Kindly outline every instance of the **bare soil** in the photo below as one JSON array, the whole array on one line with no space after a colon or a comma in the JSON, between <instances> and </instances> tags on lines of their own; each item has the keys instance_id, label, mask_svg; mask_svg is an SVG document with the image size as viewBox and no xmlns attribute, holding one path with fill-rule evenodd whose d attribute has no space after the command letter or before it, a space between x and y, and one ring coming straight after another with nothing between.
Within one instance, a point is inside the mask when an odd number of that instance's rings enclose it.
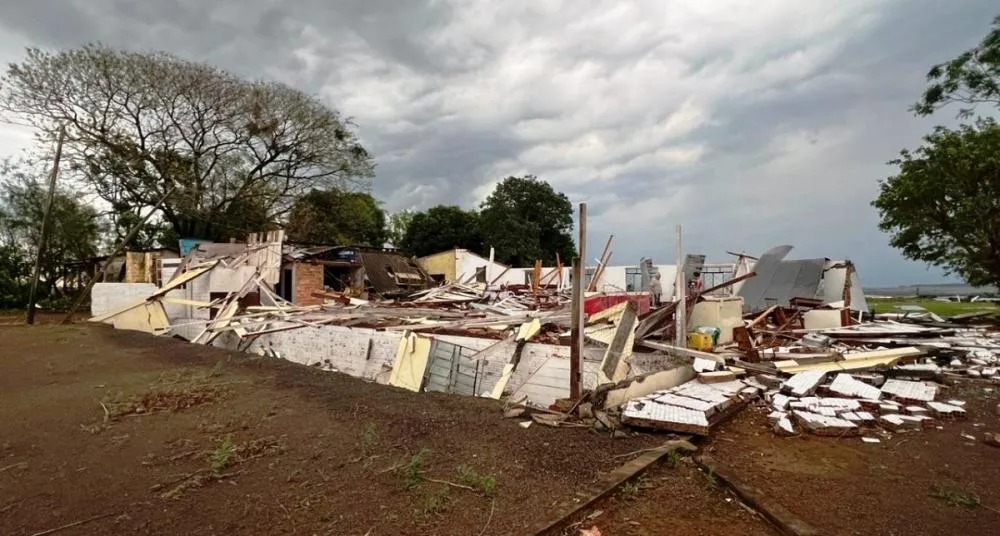
<instances>
[{"instance_id":1,"label":"bare soil","mask_svg":"<svg viewBox=\"0 0 1000 536\"><path fill-rule=\"evenodd\" d=\"M520 428L516 420L502 419L497 401L436 394L417 394L307 367L86 324L0 327L0 534L29 535L61 527L57 535L153 534L520 535L552 516L552 509L630 458L619 456L659 444L666 438L649 434L617 440L584 429ZM1000 388L980 384L949 389L942 397L968 400L969 421L941 422L942 429L899 434L870 446L856 438L774 437L762 408L751 408L717 429L701 448L826 535L1000 534L1000 449L980 443L984 431L1000 432L996 410ZM775 534L764 521L684 459L663 462L584 513L567 535L595 525L606 536Z\"/></svg>"},{"instance_id":2,"label":"bare soil","mask_svg":"<svg viewBox=\"0 0 1000 536\"><path fill-rule=\"evenodd\" d=\"M790 438L776 437L769 429L764 408L752 408L721 427L706 449L720 463L731 467L748 483L767 492L769 496L826 535L903 535L1000 534L1000 449L981 442L985 432L1000 432L1000 421L995 410L1000 399L1000 385L979 383L948 387L938 398L967 400L968 421L938 421L940 428L896 434L877 444L864 444L860 438L823 438L807 435Z\"/></svg>"},{"instance_id":3,"label":"bare soil","mask_svg":"<svg viewBox=\"0 0 1000 536\"><path fill-rule=\"evenodd\" d=\"M566 536L577 536L580 530L596 527L603 536L651 536L672 535L725 536L774 535L778 534L761 516L743 504L714 478L699 471L689 457L672 462L665 461L619 489L617 493L597 504L562 533Z\"/></svg>"},{"instance_id":4,"label":"bare soil","mask_svg":"<svg viewBox=\"0 0 1000 536\"><path fill-rule=\"evenodd\" d=\"M57 534L177 534L518 535L552 515L550 507L627 460L613 456L661 444L663 437L641 436L617 440L585 429L521 428L515 420L503 419L497 401L432 393L419 394L293 364L92 325L0 327L0 534L27 535L79 522Z\"/></svg>"}]
</instances>

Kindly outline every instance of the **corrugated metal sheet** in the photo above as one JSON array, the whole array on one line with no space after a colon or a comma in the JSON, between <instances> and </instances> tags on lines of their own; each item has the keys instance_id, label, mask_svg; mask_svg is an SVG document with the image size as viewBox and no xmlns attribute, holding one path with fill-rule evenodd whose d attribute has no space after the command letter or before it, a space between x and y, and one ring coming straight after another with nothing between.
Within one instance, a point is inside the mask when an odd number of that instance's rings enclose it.
<instances>
[{"instance_id":1,"label":"corrugated metal sheet","mask_svg":"<svg viewBox=\"0 0 1000 536\"><path fill-rule=\"evenodd\" d=\"M757 275L742 283L738 295L744 299L744 312L751 312L767 308L758 306L765 301L763 299L783 259L793 249L789 244L773 248L764 253L755 264L753 270Z\"/></svg>"}]
</instances>

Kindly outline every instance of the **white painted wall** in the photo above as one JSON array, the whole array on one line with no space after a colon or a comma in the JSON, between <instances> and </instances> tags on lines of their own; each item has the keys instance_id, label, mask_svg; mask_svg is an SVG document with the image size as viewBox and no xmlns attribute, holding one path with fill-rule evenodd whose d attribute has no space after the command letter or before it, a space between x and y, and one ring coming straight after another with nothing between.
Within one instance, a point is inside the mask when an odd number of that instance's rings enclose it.
<instances>
[{"instance_id":1,"label":"white painted wall","mask_svg":"<svg viewBox=\"0 0 1000 536\"><path fill-rule=\"evenodd\" d=\"M827 261L822 282L821 297L825 303L830 303L843 301L843 290L847 275L847 267L832 268L847 261ZM869 312L865 296L856 269L851 278L851 309L856 311Z\"/></svg>"},{"instance_id":2,"label":"white painted wall","mask_svg":"<svg viewBox=\"0 0 1000 536\"><path fill-rule=\"evenodd\" d=\"M486 281L489 282L501 274L506 269L505 265L495 262L490 263L489 259L482 257L467 250L459 249L456 256L456 276L458 282L463 282L469 280L475 281L474 277L478 268L486 267Z\"/></svg>"},{"instance_id":3,"label":"white painted wall","mask_svg":"<svg viewBox=\"0 0 1000 536\"><path fill-rule=\"evenodd\" d=\"M247 348L248 352L262 354L274 352L282 358L304 365L338 371L367 380L384 381L392 367L398 346L404 335L403 331L377 331L372 329L335 326L321 326L316 328L304 327L260 336ZM531 402L544 406L569 395L569 346L529 343L524 346L518 367L508 383L508 389L516 389L515 396L527 396ZM512 355L503 355L486 359L481 387L484 392L491 391ZM584 388L591 389L596 386L599 362L603 354L602 348L588 348L585 357L583 375ZM499 341L490 339L457 336L434 335L432 338L481 351ZM235 349L236 338L219 338L219 345ZM371 352L367 351L371 340Z\"/></svg>"},{"instance_id":4,"label":"white painted wall","mask_svg":"<svg viewBox=\"0 0 1000 536\"><path fill-rule=\"evenodd\" d=\"M158 290L157 285L150 283L96 283L91 292L91 316L97 316L137 302L150 296Z\"/></svg>"}]
</instances>

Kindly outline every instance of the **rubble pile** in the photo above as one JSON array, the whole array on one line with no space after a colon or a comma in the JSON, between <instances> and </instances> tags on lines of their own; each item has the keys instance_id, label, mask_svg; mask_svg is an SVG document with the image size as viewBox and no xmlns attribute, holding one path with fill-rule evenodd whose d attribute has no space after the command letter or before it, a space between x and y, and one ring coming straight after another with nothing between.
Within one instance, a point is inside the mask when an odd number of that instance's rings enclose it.
<instances>
[{"instance_id":1,"label":"rubble pile","mask_svg":"<svg viewBox=\"0 0 1000 536\"><path fill-rule=\"evenodd\" d=\"M858 377L845 373L837 373L829 382L828 373L810 371L799 373L764 393L764 398L770 410L769 418L776 434L790 436L803 432L828 436L854 436L873 433L876 427L893 432L928 428L936 425L938 420L966 418L965 402L960 400L934 401L938 394L938 386L931 382L889 379L875 373Z\"/></svg>"},{"instance_id":2,"label":"rubble pile","mask_svg":"<svg viewBox=\"0 0 1000 536\"><path fill-rule=\"evenodd\" d=\"M790 246L775 248L712 287L691 286L674 301L652 309L649 293L587 294L584 304L583 345L571 351L571 296L563 285L561 265L544 276L539 261L527 285L494 284L476 276L436 285L418 264L390 251L339 247L291 248L279 232L251 237L247 244L211 244L194 248L162 282L138 299L128 299L95 314L92 321L287 359L416 391L433 391L507 399L508 416L523 419L521 425L584 426L621 436L633 428L701 435L749 406L765 409L776 435L866 436L938 426L944 420L965 418L965 402L942 395L941 384L957 381L1000 382L1000 334L984 314L945 318L908 308L896 313L872 314L859 287L853 264L825 259L783 260ZM701 268L705 256L690 256L678 270L685 277ZM583 397L569 401L571 374L579 374Z\"/></svg>"}]
</instances>

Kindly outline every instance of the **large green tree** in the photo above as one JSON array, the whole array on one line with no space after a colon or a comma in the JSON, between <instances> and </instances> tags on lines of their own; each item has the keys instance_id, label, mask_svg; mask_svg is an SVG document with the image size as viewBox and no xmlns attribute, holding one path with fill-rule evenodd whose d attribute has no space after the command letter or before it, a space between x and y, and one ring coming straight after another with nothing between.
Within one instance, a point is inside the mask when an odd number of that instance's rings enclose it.
<instances>
[{"instance_id":1,"label":"large green tree","mask_svg":"<svg viewBox=\"0 0 1000 536\"><path fill-rule=\"evenodd\" d=\"M176 188L161 209L162 218L177 236L215 239L233 234L238 228L278 220L288 213L296 199L314 189L332 188L370 190L374 161L360 143L350 122L315 98L280 83L248 81L211 66L187 61L167 54L129 52L93 45L51 53L29 48L25 60L10 65L0 80L0 109L8 120L36 127L40 147L48 149L62 128L66 128L63 180L77 179L85 190L96 194L120 213L134 213L152 205L167 192Z\"/></svg>"},{"instance_id":2,"label":"large green tree","mask_svg":"<svg viewBox=\"0 0 1000 536\"><path fill-rule=\"evenodd\" d=\"M412 215L400 244L400 249L414 256L424 256L456 248L463 248L478 253L483 253L484 245L480 229L480 216L474 211L467 211L456 206L440 205L431 208L425 212L417 212Z\"/></svg>"},{"instance_id":3,"label":"large green tree","mask_svg":"<svg viewBox=\"0 0 1000 536\"><path fill-rule=\"evenodd\" d=\"M378 203L371 195L361 192L347 192L335 189L313 191L296 201L290 213L286 227L289 241L314 244L352 245L382 247L387 240L386 217Z\"/></svg>"},{"instance_id":4,"label":"large green tree","mask_svg":"<svg viewBox=\"0 0 1000 536\"><path fill-rule=\"evenodd\" d=\"M957 129L937 128L925 138L925 144L914 151L903 150L899 158L891 163L899 166L899 173L881 182L880 194L873 204L881 214L880 228L891 235L891 245L900 249L905 257L942 267L948 272L957 274L973 285L1000 284L1000 126L992 120L981 119L973 126L963 126Z\"/></svg>"},{"instance_id":5,"label":"large green tree","mask_svg":"<svg viewBox=\"0 0 1000 536\"><path fill-rule=\"evenodd\" d=\"M533 176L529 175L522 177L508 177L501 181L481 206L480 223L485 244L495 248L498 261L514 266L530 266L536 259L548 264L554 264L557 253L563 262L568 263L576 253L571 233L573 228L573 212L571 203L565 194L555 191L550 184Z\"/></svg>"},{"instance_id":6,"label":"large green tree","mask_svg":"<svg viewBox=\"0 0 1000 536\"><path fill-rule=\"evenodd\" d=\"M890 234L892 246L899 248L906 257L940 267L976 285L994 284L1000 286L1000 126L992 118L979 118L971 124L953 128L937 127L925 138L922 146L914 151L904 150L891 164L898 166L899 173L880 182L880 194L873 203L880 215L880 228ZM913 109L919 115L928 115L945 106L959 104L958 117L971 118L979 105L995 108L1000 102L1000 17L996 17L987 35L976 47L961 54L953 60L933 66L927 76L929 85Z\"/></svg>"},{"instance_id":7,"label":"large green tree","mask_svg":"<svg viewBox=\"0 0 1000 536\"><path fill-rule=\"evenodd\" d=\"M0 181L0 263L0 282L0 286L9 289L0 293L13 294L16 299L24 299L23 292L41 241L41 224L47 201L47 187L33 178L21 174ZM96 256L103 230L102 221L97 211L67 190L58 190L53 197L49 220L49 235L45 254L41 260L39 294L43 298L52 294L60 277L65 274L66 263ZM16 306L24 307L23 301Z\"/></svg>"}]
</instances>

